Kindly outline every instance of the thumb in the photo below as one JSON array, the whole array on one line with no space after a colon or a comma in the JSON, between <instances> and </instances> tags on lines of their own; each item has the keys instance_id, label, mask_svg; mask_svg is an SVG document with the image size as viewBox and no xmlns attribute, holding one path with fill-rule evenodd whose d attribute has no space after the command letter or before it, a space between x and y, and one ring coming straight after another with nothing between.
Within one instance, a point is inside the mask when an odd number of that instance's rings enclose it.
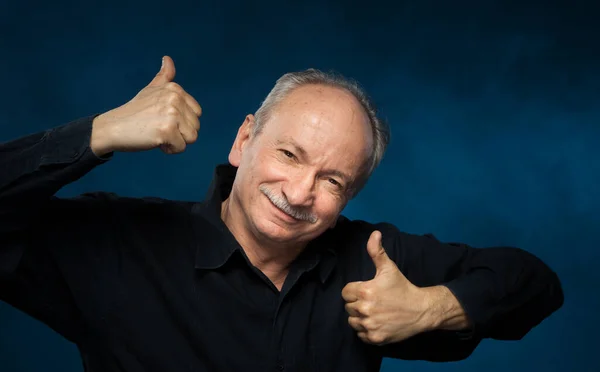
<instances>
[{"instance_id":1,"label":"thumb","mask_svg":"<svg viewBox=\"0 0 600 372\"><path fill-rule=\"evenodd\" d=\"M162 63L161 68L157 74L154 78L150 83L149 86L156 86L165 84L172 81L175 77L176 72L174 63L170 56L164 56L162 59Z\"/></svg>"},{"instance_id":2,"label":"thumb","mask_svg":"<svg viewBox=\"0 0 600 372\"><path fill-rule=\"evenodd\" d=\"M390 260L382 244L382 235L380 231L376 230L372 232L367 243L367 250L375 266L377 272L379 272Z\"/></svg>"}]
</instances>

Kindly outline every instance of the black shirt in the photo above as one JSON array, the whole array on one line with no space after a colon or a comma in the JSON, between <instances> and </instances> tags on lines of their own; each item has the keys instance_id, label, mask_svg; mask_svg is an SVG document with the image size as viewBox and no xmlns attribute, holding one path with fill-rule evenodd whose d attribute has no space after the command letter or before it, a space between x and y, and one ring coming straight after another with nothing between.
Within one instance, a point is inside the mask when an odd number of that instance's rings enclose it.
<instances>
[{"instance_id":1,"label":"black shirt","mask_svg":"<svg viewBox=\"0 0 600 372\"><path fill-rule=\"evenodd\" d=\"M219 166L205 202L174 201L157 198L130 198L102 192L88 193L72 198L56 198L54 193L112 157L97 158L89 148L92 116L40 133L31 135L0 145L0 298L43 322L79 347L86 371L100 372L125 371L378 371L383 357L440 361L465 359L483 338L518 339L562 305L563 297L559 279L541 260L517 248L472 248L462 244L443 244L433 237L407 234L386 223L373 224L340 217L338 224L311 243L292 265L281 292L251 263L220 218L220 203L228 196L236 169L227 165ZM407 278L417 286L446 285L461 303L474 327L468 332L438 331L423 333L401 343L379 346L363 344L348 323L341 291L348 282L373 279L375 270L365 245L374 228L382 231L384 248Z\"/></svg>"}]
</instances>

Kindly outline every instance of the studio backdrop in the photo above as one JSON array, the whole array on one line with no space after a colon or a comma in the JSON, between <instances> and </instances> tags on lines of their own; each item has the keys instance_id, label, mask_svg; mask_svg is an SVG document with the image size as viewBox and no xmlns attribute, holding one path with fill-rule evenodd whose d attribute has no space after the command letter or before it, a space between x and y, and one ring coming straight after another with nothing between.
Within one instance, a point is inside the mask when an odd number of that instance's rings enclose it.
<instances>
[{"instance_id":1,"label":"studio backdrop","mask_svg":"<svg viewBox=\"0 0 600 372\"><path fill-rule=\"evenodd\" d=\"M181 155L169 156L157 151L119 155L58 193L63 197L100 189L128 196L152 196L195 201L203 199L216 164L225 162L237 129L249 112L253 114L280 75L311 67L334 70L359 81L374 100L393 131L389 151L364 190L345 210L344 215L373 222L388 221L409 233L433 233L439 240L464 242L474 246L516 245L539 256L560 276L565 294L565 306L517 342L484 341L467 361L442 364L385 359L382 371L516 371L599 371L598 346L600 227L600 25L596 1L359 1L143 1L33 1L0 0L0 141L6 141L122 105L136 95L158 72L162 55L172 55L177 69L176 79L203 107L199 139ZM0 301L0 372L83 371L77 348L37 321Z\"/></svg>"}]
</instances>

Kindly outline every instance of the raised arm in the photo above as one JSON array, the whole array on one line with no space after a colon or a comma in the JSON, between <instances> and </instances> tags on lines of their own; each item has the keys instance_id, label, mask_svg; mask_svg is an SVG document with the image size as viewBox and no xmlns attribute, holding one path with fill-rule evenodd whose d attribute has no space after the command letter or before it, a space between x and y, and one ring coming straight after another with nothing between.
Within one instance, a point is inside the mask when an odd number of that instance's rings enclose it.
<instances>
[{"instance_id":1,"label":"raised arm","mask_svg":"<svg viewBox=\"0 0 600 372\"><path fill-rule=\"evenodd\" d=\"M74 303L72 292L74 278L64 274L64 265L81 266L106 263L109 255L118 256L116 252L109 252L116 246L110 242L111 214L120 200L116 195L105 193L85 194L74 198L60 199L54 194L64 186L79 179L97 166L109 160L115 151L140 151L160 147L164 152L175 153L183 151L188 143L195 141L199 125L200 105L178 85L172 82L176 72L172 61L168 56L159 74L128 103L104 114L85 118L39 133L29 135L0 145L0 274L0 299L44 322L71 340L76 340L83 329L77 307ZM85 256L86 252L94 255L94 250L106 255L102 258Z\"/></svg>"},{"instance_id":2,"label":"raised arm","mask_svg":"<svg viewBox=\"0 0 600 372\"><path fill-rule=\"evenodd\" d=\"M383 238L377 233L372 234L365 248L366 258L374 262L373 280L347 284L343 294L350 312L349 321L366 341L380 345L383 356L399 358L438 361L460 360L470 355L481 339L518 340L563 304L563 293L557 275L537 257L521 249L511 247L473 248L463 244L445 244L430 236L421 236L402 233L390 224L380 224L373 227L382 233ZM368 309L370 314L366 317L363 309Z\"/></svg>"}]
</instances>

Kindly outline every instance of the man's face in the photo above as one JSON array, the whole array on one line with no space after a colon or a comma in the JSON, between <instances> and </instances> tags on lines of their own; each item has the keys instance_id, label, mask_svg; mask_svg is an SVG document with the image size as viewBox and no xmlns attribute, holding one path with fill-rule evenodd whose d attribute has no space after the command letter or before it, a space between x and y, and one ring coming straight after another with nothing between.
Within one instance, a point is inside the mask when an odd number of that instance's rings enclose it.
<instances>
[{"instance_id":1,"label":"man's face","mask_svg":"<svg viewBox=\"0 0 600 372\"><path fill-rule=\"evenodd\" d=\"M372 147L372 134L368 119L360 105L351 94L339 89L317 85L310 85L295 89L272 111L260 134L254 137L250 134L254 124L254 117L250 114L241 126L229 156L230 163L238 168L237 174L229 200L241 207L241 222L246 230L258 238L290 244L303 244L315 238L333 225L350 197L349 189L360 174Z\"/></svg>"}]
</instances>

